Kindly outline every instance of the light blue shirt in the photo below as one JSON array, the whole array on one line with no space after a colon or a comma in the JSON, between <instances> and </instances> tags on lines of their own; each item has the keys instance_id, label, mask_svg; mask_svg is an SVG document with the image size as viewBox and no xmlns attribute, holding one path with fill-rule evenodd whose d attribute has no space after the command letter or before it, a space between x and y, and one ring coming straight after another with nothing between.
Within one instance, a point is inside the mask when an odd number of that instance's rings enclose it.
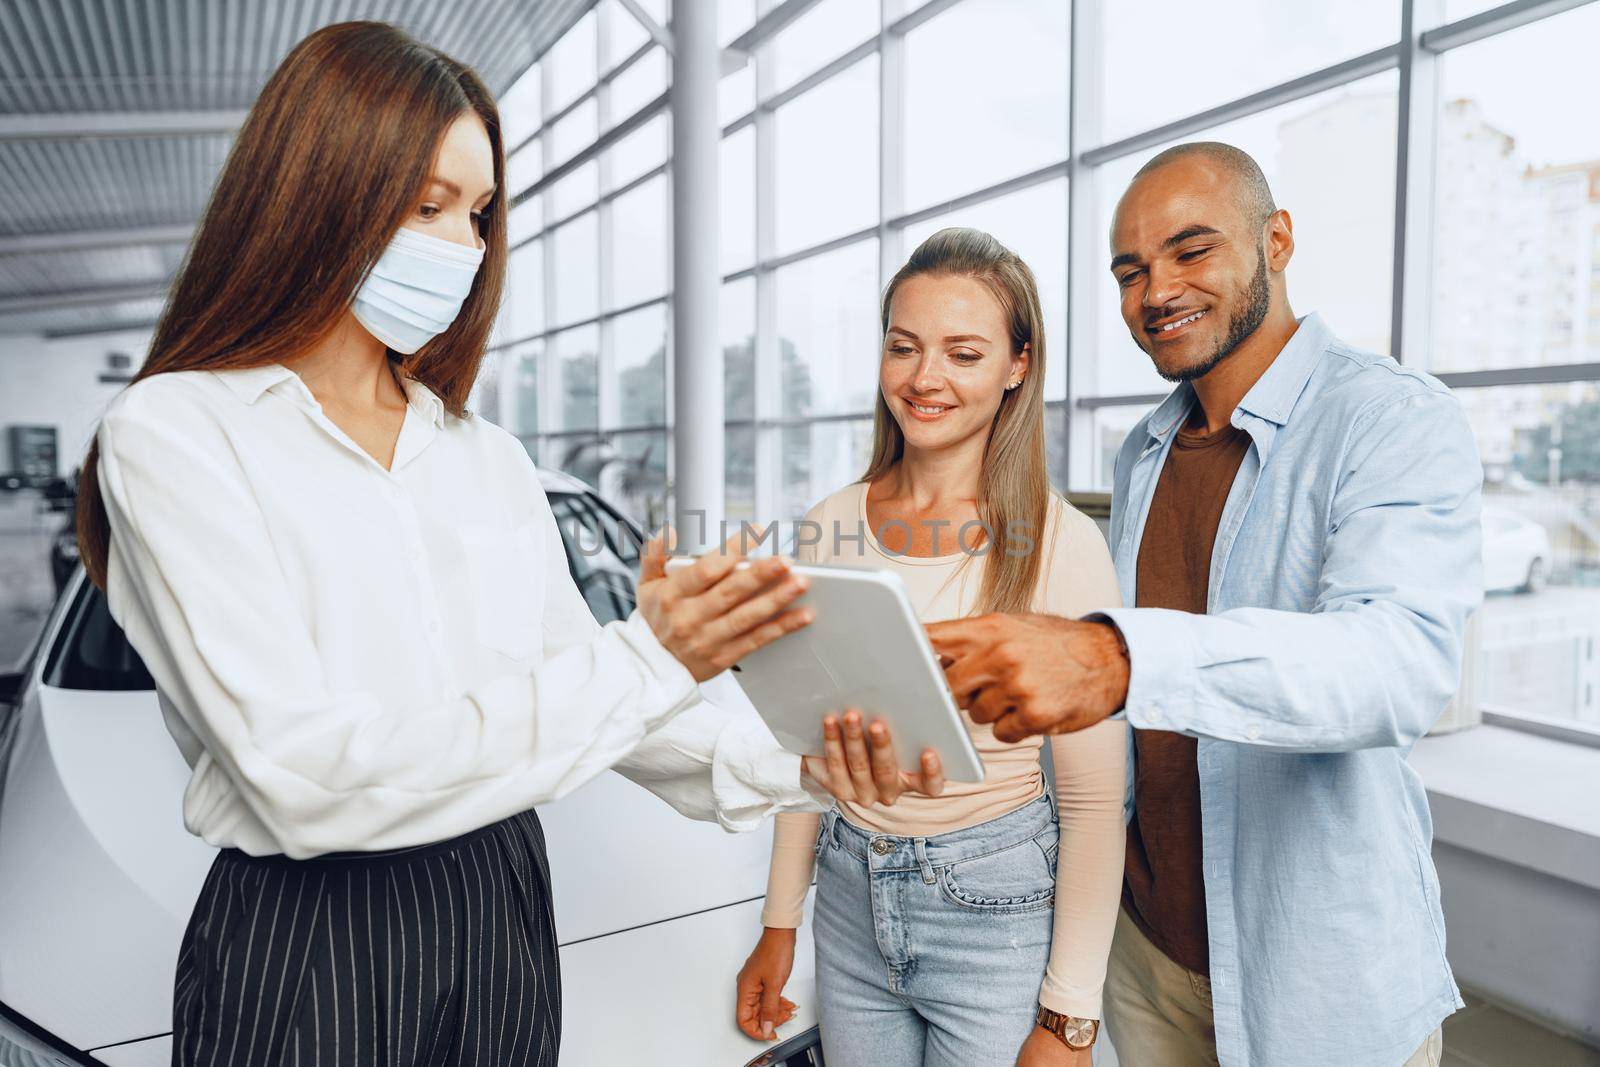
<instances>
[{"instance_id":1,"label":"light blue shirt","mask_svg":"<svg viewBox=\"0 0 1600 1067\"><path fill-rule=\"evenodd\" d=\"M1156 608L1108 611L1126 637L1132 666L1125 717L1135 727L1196 735L1216 1045L1224 1067L1325 1067L1328 1063L1399 1067L1462 1001L1448 965L1425 789L1405 758L1459 687L1463 627L1481 600L1480 459L1459 401L1430 376L1345 345L1312 313L1230 416L1252 439L1222 511L1212 556L1206 616ZM1134 427L1117 458L1110 532L1124 603L1135 604L1137 564L1144 523L1171 442L1196 399L1186 383Z\"/></svg>"}]
</instances>

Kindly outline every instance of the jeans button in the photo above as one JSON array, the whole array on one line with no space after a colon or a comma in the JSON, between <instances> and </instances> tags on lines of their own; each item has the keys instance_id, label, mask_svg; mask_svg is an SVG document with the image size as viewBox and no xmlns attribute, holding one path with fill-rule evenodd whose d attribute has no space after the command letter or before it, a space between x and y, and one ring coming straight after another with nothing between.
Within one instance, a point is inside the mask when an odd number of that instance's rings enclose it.
<instances>
[{"instance_id":1,"label":"jeans button","mask_svg":"<svg viewBox=\"0 0 1600 1067\"><path fill-rule=\"evenodd\" d=\"M874 839L871 845L872 850L879 856L887 856L893 849L892 843L887 840L882 838Z\"/></svg>"}]
</instances>

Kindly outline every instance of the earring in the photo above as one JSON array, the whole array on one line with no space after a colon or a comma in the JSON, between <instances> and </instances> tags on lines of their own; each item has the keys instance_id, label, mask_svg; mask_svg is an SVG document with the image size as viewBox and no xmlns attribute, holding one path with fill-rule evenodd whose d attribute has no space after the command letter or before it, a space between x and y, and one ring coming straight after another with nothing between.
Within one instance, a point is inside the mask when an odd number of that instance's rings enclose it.
<instances>
[{"instance_id":1,"label":"earring","mask_svg":"<svg viewBox=\"0 0 1600 1067\"><path fill-rule=\"evenodd\" d=\"M1013 381L1007 384L1005 388L1008 390L1013 390L1021 384L1021 380L1016 380L1018 381Z\"/></svg>"}]
</instances>

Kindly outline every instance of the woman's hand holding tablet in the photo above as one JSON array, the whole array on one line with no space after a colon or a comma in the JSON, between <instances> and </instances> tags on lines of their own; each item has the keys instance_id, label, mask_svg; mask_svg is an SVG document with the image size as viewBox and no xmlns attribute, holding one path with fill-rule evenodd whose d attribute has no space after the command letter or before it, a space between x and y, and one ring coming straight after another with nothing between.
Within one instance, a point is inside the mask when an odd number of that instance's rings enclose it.
<instances>
[{"instance_id":1,"label":"woman's hand holding tablet","mask_svg":"<svg viewBox=\"0 0 1600 1067\"><path fill-rule=\"evenodd\" d=\"M861 711L851 708L844 713L842 724L838 716L828 715L823 719L824 756L807 755L803 760L803 772L838 799L864 805L879 803L891 806L903 793L912 792L930 796L941 795L945 785L942 766L938 753L932 748L923 749L919 770L915 772L900 771L889 727L880 720L875 721L863 732Z\"/></svg>"}]
</instances>

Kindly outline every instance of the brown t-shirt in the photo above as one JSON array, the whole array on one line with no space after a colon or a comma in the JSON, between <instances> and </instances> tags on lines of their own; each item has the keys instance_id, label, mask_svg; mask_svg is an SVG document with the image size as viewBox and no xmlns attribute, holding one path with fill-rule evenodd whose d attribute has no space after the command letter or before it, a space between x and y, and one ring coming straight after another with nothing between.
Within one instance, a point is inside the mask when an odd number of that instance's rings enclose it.
<instances>
[{"instance_id":1,"label":"brown t-shirt","mask_svg":"<svg viewBox=\"0 0 1600 1067\"><path fill-rule=\"evenodd\" d=\"M1209 959L1203 875L1200 798L1195 739L1172 732L1135 729L1135 811L1128 827L1123 907L1148 939L1173 961L1194 972L1208 975ZM1231 425L1209 435L1186 426L1179 430L1161 472L1145 525L1137 563L1136 606L1173 609L1203 614L1207 609L1211 556L1222 510L1251 438Z\"/></svg>"}]
</instances>

